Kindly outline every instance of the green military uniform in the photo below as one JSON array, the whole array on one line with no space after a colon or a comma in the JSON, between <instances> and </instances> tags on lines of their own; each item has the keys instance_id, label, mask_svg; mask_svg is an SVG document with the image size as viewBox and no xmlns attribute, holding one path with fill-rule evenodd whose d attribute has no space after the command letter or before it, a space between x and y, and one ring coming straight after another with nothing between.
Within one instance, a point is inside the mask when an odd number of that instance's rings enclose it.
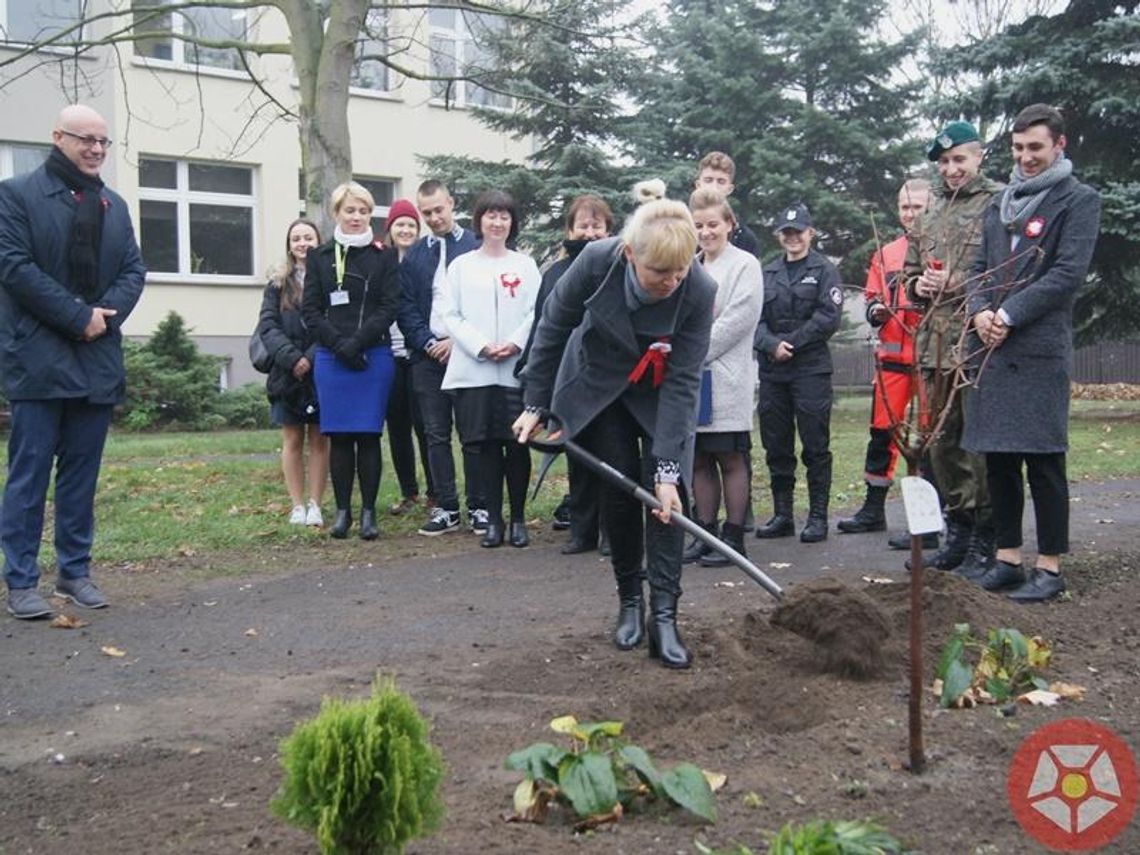
<instances>
[{"instance_id":1,"label":"green military uniform","mask_svg":"<svg viewBox=\"0 0 1140 855\"><path fill-rule=\"evenodd\" d=\"M918 306L925 307L926 316L916 332L916 360L922 371L931 422L936 422L967 354L963 337L966 291L964 285L981 244L983 212L1003 185L979 175L955 191L941 181L932 189L930 205L910 233L904 270L909 296ZM931 465L948 514L982 512L988 515L989 505L984 456L965 452L960 445L964 421L963 408L969 406L969 388L964 388L955 396L941 430L930 451ZM941 262L949 277L945 291L936 300L927 300L915 294L914 283L933 258Z\"/></svg>"}]
</instances>

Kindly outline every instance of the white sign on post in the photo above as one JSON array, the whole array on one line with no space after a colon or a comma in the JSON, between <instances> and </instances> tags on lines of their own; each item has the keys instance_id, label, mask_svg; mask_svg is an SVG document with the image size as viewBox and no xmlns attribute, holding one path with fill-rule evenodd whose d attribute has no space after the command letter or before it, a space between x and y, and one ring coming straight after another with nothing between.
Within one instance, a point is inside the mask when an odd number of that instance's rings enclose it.
<instances>
[{"instance_id":1,"label":"white sign on post","mask_svg":"<svg viewBox=\"0 0 1140 855\"><path fill-rule=\"evenodd\" d=\"M940 532L943 524L940 502L934 486L923 478L914 476L906 476L901 479L901 488L907 520L908 531L912 536Z\"/></svg>"}]
</instances>

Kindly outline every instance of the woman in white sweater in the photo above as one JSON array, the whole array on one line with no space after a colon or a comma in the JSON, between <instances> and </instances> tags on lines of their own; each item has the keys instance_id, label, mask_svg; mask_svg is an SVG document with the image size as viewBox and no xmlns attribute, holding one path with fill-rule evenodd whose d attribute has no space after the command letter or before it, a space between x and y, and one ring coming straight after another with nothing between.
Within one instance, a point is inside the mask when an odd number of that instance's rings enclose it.
<instances>
[{"instance_id":1,"label":"woman in white sweater","mask_svg":"<svg viewBox=\"0 0 1140 855\"><path fill-rule=\"evenodd\" d=\"M690 196L690 207L698 234L701 264L717 285L710 341L702 379L702 397L695 448L693 488L697 520L714 534L722 493L726 512L721 537L739 552L744 554L743 525L748 506L753 394L757 373L752 350L753 335L763 308L762 266L753 255L732 245L728 239L737 224L727 199L715 190L699 189ZM709 566L728 564L728 560L696 540L684 553L683 560Z\"/></svg>"},{"instance_id":2,"label":"woman in white sweater","mask_svg":"<svg viewBox=\"0 0 1140 855\"><path fill-rule=\"evenodd\" d=\"M522 390L513 370L530 332L541 276L533 259L506 246L519 232L518 206L510 195L493 189L478 196L473 213L473 232L483 242L478 249L458 257L448 268L444 320L454 343L441 387L455 395L456 424L461 443L478 451L478 473L487 501L489 526L480 544L484 547L499 547L505 538L502 506L504 477L510 502L510 545L523 548L529 544L524 515L525 494L530 476L529 450L516 442L510 426L523 407Z\"/></svg>"}]
</instances>

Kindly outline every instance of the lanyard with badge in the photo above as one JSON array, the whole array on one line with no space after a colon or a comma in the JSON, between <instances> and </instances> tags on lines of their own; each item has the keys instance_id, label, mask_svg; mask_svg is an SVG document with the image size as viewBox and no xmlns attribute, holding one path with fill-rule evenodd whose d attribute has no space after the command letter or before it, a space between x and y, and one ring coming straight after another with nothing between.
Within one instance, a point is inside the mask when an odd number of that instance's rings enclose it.
<instances>
[{"instance_id":1,"label":"lanyard with badge","mask_svg":"<svg viewBox=\"0 0 1140 855\"><path fill-rule=\"evenodd\" d=\"M347 250L338 243L334 243L334 264L337 288L329 296L330 306L337 306L348 305L350 301L349 293L343 289L343 282L345 275Z\"/></svg>"}]
</instances>

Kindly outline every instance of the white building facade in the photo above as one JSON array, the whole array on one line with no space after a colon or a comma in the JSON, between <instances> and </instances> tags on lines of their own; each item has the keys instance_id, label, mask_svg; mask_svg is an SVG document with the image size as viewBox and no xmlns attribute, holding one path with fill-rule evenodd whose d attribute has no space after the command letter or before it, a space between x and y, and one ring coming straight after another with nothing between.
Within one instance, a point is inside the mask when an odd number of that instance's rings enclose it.
<instances>
[{"instance_id":1,"label":"white building facade","mask_svg":"<svg viewBox=\"0 0 1140 855\"><path fill-rule=\"evenodd\" d=\"M90 20L101 12L121 12L86 25L85 38L104 37L133 26L153 36L93 48L78 56L64 49L32 51L0 71L0 179L37 167L44 157L58 111L73 100L91 105L105 116L113 142L102 177L128 201L149 273L144 295L124 330L129 336L147 336L172 309L185 320L201 350L229 358L221 382L231 386L260 378L247 363L246 344L254 325L268 272L283 259L287 226L304 209L299 134L295 120L280 118L281 106L294 110L299 97L289 54L240 55L232 49L200 48L180 38L191 34L217 41L229 39L260 44L288 44L290 36L284 17L272 6L243 9L205 7L161 14L160 0L0 0L0 56L17 56L20 43L39 43L47 34L74 26L83 7ZM465 82L446 84L406 78L376 61L361 61L354 72L348 110L354 178L373 191L381 218L394 198L412 198L424 175L420 155L459 154L490 160L523 161L531 146L483 127L465 108L477 104L510 108L502 97ZM368 29L389 36L358 44L358 57L397 48L401 65L411 71L442 74L461 72L479 57L471 32L485 23L455 8L371 10ZM244 62L262 83L254 86Z\"/></svg>"}]
</instances>

